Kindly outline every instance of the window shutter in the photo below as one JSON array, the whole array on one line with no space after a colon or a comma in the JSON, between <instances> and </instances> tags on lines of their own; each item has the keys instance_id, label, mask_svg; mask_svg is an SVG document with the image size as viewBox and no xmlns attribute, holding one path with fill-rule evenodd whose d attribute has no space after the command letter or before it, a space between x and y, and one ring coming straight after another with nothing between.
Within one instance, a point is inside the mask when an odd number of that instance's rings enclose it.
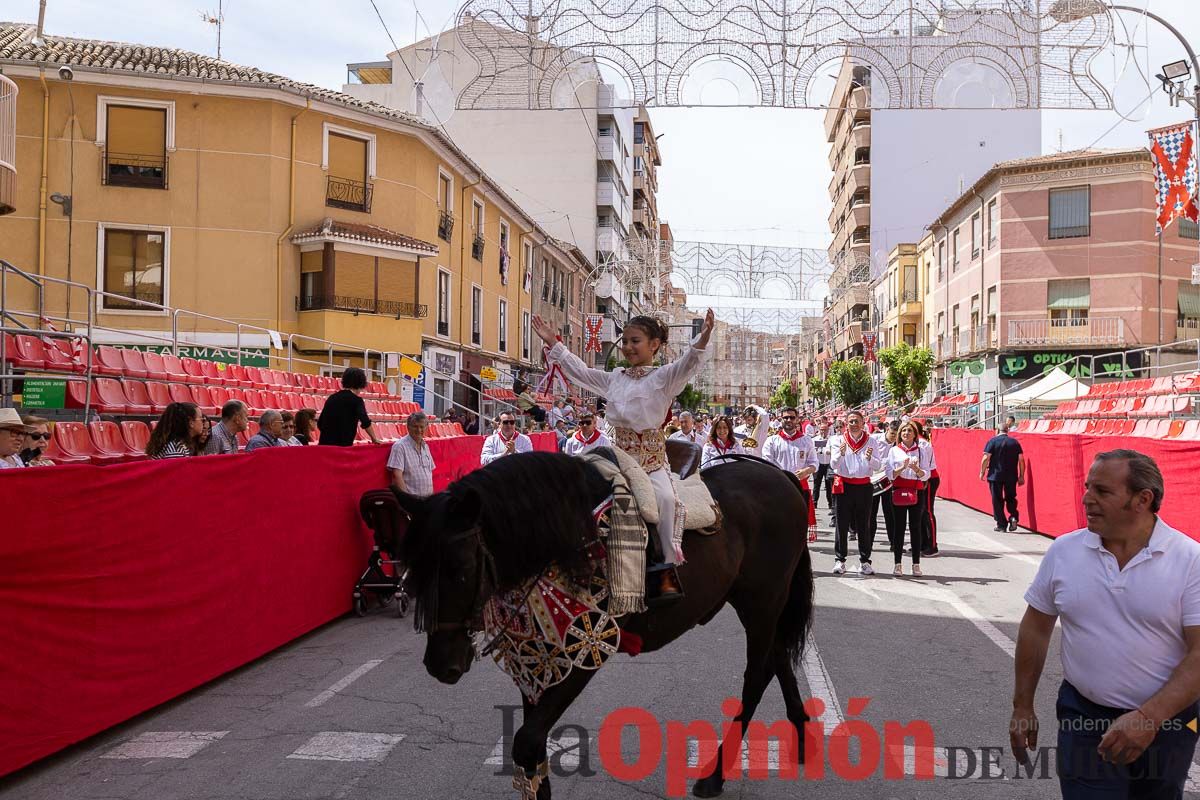
<instances>
[{"instance_id":1,"label":"window shutter","mask_svg":"<svg viewBox=\"0 0 1200 800\"><path fill-rule=\"evenodd\" d=\"M364 140L341 135L334 133L330 133L328 138L329 162L329 174L334 177L365 184L367 179L366 172L368 142Z\"/></svg>"},{"instance_id":2,"label":"window shutter","mask_svg":"<svg viewBox=\"0 0 1200 800\"><path fill-rule=\"evenodd\" d=\"M1086 309L1090 307L1090 279L1083 279L1061 280L1048 281L1048 290L1047 308L1051 310L1074 309Z\"/></svg>"},{"instance_id":3,"label":"window shutter","mask_svg":"<svg viewBox=\"0 0 1200 800\"><path fill-rule=\"evenodd\" d=\"M107 149L111 153L159 158L163 158L165 154L166 120L166 109L161 109L120 106L109 106L107 110Z\"/></svg>"},{"instance_id":4,"label":"window shutter","mask_svg":"<svg viewBox=\"0 0 1200 800\"><path fill-rule=\"evenodd\" d=\"M1064 238L1086 236L1090 234L1090 194L1089 187L1077 187L1068 189L1052 190L1049 194L1049 238Z\"/></svg>"},{"instance_id":5,"label":"window shutter","mask_svg":"<svg viewBox=\"0 0 1200 800\"><path fill-rule=\"evenodd\" d=\"M1200 318L1200 286L1195 285L1185 282L1181 282L1179 289L1178 309L1180 317Z\"/></svg>"}]
</instances>

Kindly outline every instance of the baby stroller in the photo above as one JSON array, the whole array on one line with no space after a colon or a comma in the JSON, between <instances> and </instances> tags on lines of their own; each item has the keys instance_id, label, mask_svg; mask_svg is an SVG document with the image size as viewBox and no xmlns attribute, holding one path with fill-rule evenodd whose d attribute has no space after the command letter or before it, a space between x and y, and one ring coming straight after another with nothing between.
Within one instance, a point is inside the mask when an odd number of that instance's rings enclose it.
<instances>
[{"instance_id":1,"label":"baby stroller","mask_svg":"<svg viewBox=\"0 0 1200 800\"><path fill-rule=\"evenodd\" d=\"M372 608L383 609L396 602L399 617L403 618L409 610L410 599L403 589L404 571L402 562L396 559L409 518L390 489L370 490L360 498L360 512L367 526L373 530L374 542L366 569L354 587L353 602L355 613L364 617Z\"/></svg>"}]
</instances>

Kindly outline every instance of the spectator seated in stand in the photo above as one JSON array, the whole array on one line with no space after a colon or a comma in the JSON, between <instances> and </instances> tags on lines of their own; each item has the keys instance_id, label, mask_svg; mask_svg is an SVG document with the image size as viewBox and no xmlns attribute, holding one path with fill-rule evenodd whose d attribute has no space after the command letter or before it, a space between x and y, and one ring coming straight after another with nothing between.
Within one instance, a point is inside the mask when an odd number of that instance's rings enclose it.
<instances>
[{"instance_id":1,"label":"spectator seated in stand","mask_svg":"<svg viewBox=\"0 0 1200 800\"><path fill-rule=\"evenodd\" d=\"M463 424L464 435L479 435L479 420L476 414L470 412L466 412L465 420Z\"/></svg>"},{"instance_id":2,"label":"spectator seated in stand","mask_svg":"<svg viewBox=\"0 0 1200 800\"><path fill-rule=\"evenodd\" d=\"M261 448L280 447L286 447L287 443L281 438L283 431L283 419L280 411L268 410L259 417L259 430L254 436L250 438L245 449L247 453Z\"/></svg>"},{"instance_id":3,"label":"spectator seated in stand","mask_svg":"<svg viewBox=\"0 0 1200 800\"><path fill-rule=\"evenodd\" d=\"M203 454L211 438L213 426L212 420L206 416L203 419L202 429L197 441L197 454Z\"/></svg>"},{"instance_id":4,"label":"spectator seated in stand","mask_svg":"<svg viewBox=\"0 0 1200 800\"><path fill-rule=\"evenodd\" d=\"M30 431L26 435L24 448L20 453L20 457L26 466L34 467L43 466L53 466L54 462L41 454L49 447L52 435L52 431L48 420L35 416L25 416L21 419Z\"/></svg>"},{"instance_id":5,"label":"spectator seated in stand","mask_svg":"<svg viewBox=\"0 0 1200 800\"><path fill-rule=\"evenodd\" d=\"M304 408L296 412L294 421L295 427L295 432L294 437L298 445L309 445L314 443L313 433L316 429L317 411L310 408Z\"/></svg>"},{"instance_id":6,"label":"spectator seated in stand","mask_svg":"<svg viewBox=\"0 0 1200 800\"><path fill-rule=\"evenodd\" d=\"M26 440L26 434L31 431L25 424L16 410L12 408L0 408L0 469L19 468L25 468L25 462L21 460L19 454Z\"/></svg>"},{"instance_id":7,"label":"spectator seated in stand","mask_svg":"<svg viewBox=\"0 0 1200 800\"><path fill-rule=\"evenodd\" d=\"M281 411L282 425L282 430L280 438L283 443L288 446L302 446L301 442L295 438L296 427L295 420L295 415L290 411Z\"/></svg>"},{"instance_id":8,"label":"spectator seated in stand","mask_svg":"<svg viewBox=\"0 0 1200 800\"><path fill-rule=\"evenodd\" d=\"M239 452L238 434L247 430L249 426L249 415L246 405L238 400L228 400L221 409L221 421L213 427L211 437L204 452L206 455L219 454L235 454Z\"/></svg>"},{"instance_id":9,"label":"spectator seated in stand","mask_svg":"<svg viewBox=\"0 0 1200 800\"><path fill-rule=\"evenodd\" d=\"M151 434L146 446L146 454L152 459L170 459L195 456L198 452L198 440L204 426L205 418L196 404L188 402L172 402L164 411Z\"/></svg>"}]
</instances>

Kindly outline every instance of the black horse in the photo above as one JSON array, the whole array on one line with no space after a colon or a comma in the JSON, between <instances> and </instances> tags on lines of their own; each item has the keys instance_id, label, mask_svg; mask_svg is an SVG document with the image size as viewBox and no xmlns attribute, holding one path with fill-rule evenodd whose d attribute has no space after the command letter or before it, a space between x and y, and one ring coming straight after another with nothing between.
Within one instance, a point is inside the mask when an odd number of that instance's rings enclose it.
<instances>
[{"instance_id":1,"label":"black horse","mask_svg":"<svg viewBox=\"0 0 1200 800\"><path fill-rule=\"evenodd\" d=\"M562 569L582 568L586 544L595 536L592 511L611 491L596 469L581 459L553 453L530 453L498 460L460 479L446 491L423 500L400 494L400 502L412 517L403 545L411 596L415 598L415 624L428 635L423 662L433 678L454 685L470 667L475 655L472 639L484 604L495 591L516 587L556 562ZM778 679L803 760L803 724L808 720L794 673L811 623L814 587L807 541L807 500L794 476L762 461L749 457L708 468L702 475L723 513L723 532L713 536L685 533L686 563L679 569L686 596L674 604L621 619L621 628L642 637L642 652L657 650L699 624L709 622L727 602L733 606L746 631L747 664L744 675L740 721L744 731L773 676ZM512 761L532 779L547 759L547 734L593 676L592 670L575 669L560 683L547 689L536 705L524 700L523 723L513 739ZM723 789L722 753L718 751L710 772L693 787L697 797L716 797ZM537 800L551 798L548 777L537 790Z\"/></svg>"}]
</instances>

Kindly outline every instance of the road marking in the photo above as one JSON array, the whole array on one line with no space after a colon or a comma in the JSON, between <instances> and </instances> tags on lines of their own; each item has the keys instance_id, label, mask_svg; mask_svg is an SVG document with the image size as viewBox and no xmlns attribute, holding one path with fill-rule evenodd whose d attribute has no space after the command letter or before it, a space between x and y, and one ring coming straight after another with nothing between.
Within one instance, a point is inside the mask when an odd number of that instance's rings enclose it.
<instances>
[{"instance_id":1,"label":"road marking","mask_svg":"<svg viewBox=\"0 0 1200 800\"><path fill-rule=\"evenodd\" d=\"M995 552L1009 558L1029 564L1035 567L1040 566L1040 559L1018 551L1010 546L978 532L970 531L954 532L946 539L947 543L964 547L971 550L986 552Z\"/></svg>"},{"instance_id":2,"label":"road marking","mask_svg":"<svg viewBox=\"0 0 1200 800\"><path fill-rule=\"evenodd\" d=\"M306 703L305 707L310 708L319 707L368 672L383 663L383 659L368 661L341 679Z\"/></svg>"},{"instance_id":3,"label":"road marking","mask_svg":"<svg viewBox=\"0 0 1200 800\"><path fill-rule=\"evenodd\" d=\"M780 741L775 738L771 738L766 741L767 747L765 753L760 745L755 747L751 758L747 740L742 740L740 750L742 772L748 772L752 769L758 771L765 770L770 773L778 773L779 769ZM687 743L688 751L688 768L694 768L699 766L699 742L694 739L688 739ZM715 752L709 759L715 758Z\"/></svg>"},{"instance_id":4,"label":"road marking","mask_svg":"<svg viewBox=\"0 0 1200 800\"><path fill-rule=\"evenodd\" d=\"M815 640L810 636L806 643L802 659L802 667L812 696L820 699L825 704L825 712L818 718L830 729L841 724L844 719L831 677L821 657Z\"/></svg>"},{"instance_id":5,"label":"road marking","mask_svg":"<svg viewBox=\"0 0 1200 800\"><path fill-rule=\"evenodd\" d=\"M145 732L107 752L100 758L109 759L141 759L170 758L183 759L191 757L210 744L227 735L230 731L156 731Z\"/></svg>"},{"instance_id":6,"label":"road marking","mask_svg":"<svg viewBox=\"0 0 1200 800\"><path fill-rule=\"evenodd\" d=\"M586 748L580 747L580 738L575 731L566 731L560 737L547 737L547 759L553 759L555 755L561 754L556 764L565 770L578 768L580 763L579 753ZM505 754L510 745L502 736L495 746L484 764L491 766L501 766L506 763ZM590 750L591 742L589 738L585 747Z\"/></svg>"},{"instance_id":7,"label":"road marking","mask_svg":"<svg viewBox=\"0 0 1200 800\"><path fill-rule=\"evenodd\" d=\"M405 738L404 734L327 731L318 733L286 758L290 759L336 761L343 762L366 761L382 761L395 746Z\"/></svg>"}]
</instances>

